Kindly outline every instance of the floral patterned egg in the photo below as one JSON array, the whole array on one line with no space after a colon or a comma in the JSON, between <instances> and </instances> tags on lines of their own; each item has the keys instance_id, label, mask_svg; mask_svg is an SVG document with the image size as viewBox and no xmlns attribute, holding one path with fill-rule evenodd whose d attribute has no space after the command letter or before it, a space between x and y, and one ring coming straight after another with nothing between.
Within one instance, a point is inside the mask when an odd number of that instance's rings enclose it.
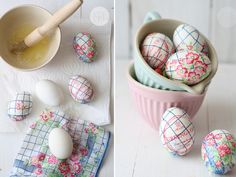
<instances>
[{"instance_id":1,"label":"floral patterned egg","mask_svg":"<svg viewBox=\"0 0 236 177\"><path fill-rule=\"evenodd\" d=\"M93 89L89 81L85 78L81 76L77 75L72 77L71 77L69 81L69 90L71 95L74 100L83 104L86 103L90 102L93 96Z\"/></svg>"},{"instance_id":2,"label":"floral patterned egg","mask_svg":"<svg viewBox=\"0 0 236 177\"><path fill-rule=\"evenodd\" d=\"M173 39L174 44L177 50L193 50L204 53L204 54L208 55L208 48L206 40L204 38L197 29L190 25L186 24L181 24L183 25L179 25L174 32Z\"/></svg>"},{"instance_id":3,"label":"floral patterned egg","mask_svg":"<svg viewBox=\"0 0 236 177\"><path fill-rule=\"evenodd\" d=\"M33 106L32 98L31 94L27 92L23 92L21 93L17 93L17 94L14 100L10 101L8 105L8 115L11 119L16 121L20 121L26 118L26 116L30 114L32 110L32 104Z\"/></svg>"},{"instance_id":4,"label":"floral patterned egg","mask_svg":"<svg viewBox=\"0 0 236 177\"><path fill-rule=\"evenodd\" d=\"M141 46L141 52L143 57L150 67L157 71L160 71L163 67L168 58L173 52L174 51L174 47L172 42L166 35L159 33L151 33L145 38Z\"/></svg>"},{"instance_id":5,"label":"floral patterned egg","mask_svg":"<svg viewBox=\"0 0 236 177\"><path fill-rule=\"evenodd\" d=\"M189 51L182 50L173 54L167 61L165 67L165 72L168 78L172 80L176 80L184 83L188 85L192 85L198 83L204 79L210 74L211 70L211 62L209 58L205 55L201 53L194 51Z\"/></svg>"},{"instance_id":6,"label":"floral patterned egg","mask_svg":"<svg viewBox=\"0 0 236 177\"><path fill-rule=\"evenodd\" d=\"M80 32L82 33L78 33L74 38L73 45L73 47L75 51L78 55L80 60L85 61L83 62L89 63L93 62L96 58L96 43L94 39L91 35L91 34L84 32Z\"/></svg>"},{"instance_id":7,"label":"floral patterned egg","mask_svg":"<svg viewBox=\"0 0 236 177\"><path fill-rule=\"evenodd\" d=\"M206 166L210 172L217 174L225 174L230 171L231 171L235 164L236 160L236 141L232 134L225 130L214 130L205 137L202 144L201 154Z\"/></svg>"},{"instance_id":8,"label":"floral patterned egg","mask_svg":"<svg viewBox=\"0 0 236 177\"><path fill-rule=\"evenodd\" d=\"M194 143L194 128L192 123L189 118L189 115L182 109L176 107L172 107L172 108L167 109L163 115L162 118L160 126L160 130L159 130L161 141L163 145L167 150L175 155L182 155L180 156L187 154L191 149Z\"/></svg>"}]
</instances>

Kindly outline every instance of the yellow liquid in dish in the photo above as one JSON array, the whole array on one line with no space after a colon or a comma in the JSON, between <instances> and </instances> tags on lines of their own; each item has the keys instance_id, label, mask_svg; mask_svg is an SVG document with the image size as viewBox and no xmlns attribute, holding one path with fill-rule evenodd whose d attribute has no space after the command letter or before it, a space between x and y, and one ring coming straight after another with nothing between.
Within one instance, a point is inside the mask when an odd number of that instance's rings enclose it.
<instances>
[{"instance_id":1,"label":"yellow liquid in dish","mask_svg":"<svg viewBox=\"0 0 236 177\"><path fill-rule=\"evenodd\" d=\"M46 37L33 46L24 50L25 51L23 51L13 55L15 55L15 61L13 61L17 63L18 67L19 66L26 68L31 68L36 67L42 64L46 59L46 55L47 55L51 38L50 36L46 36ZM21 41L23 41L25 37L33 31L36 27L35 27L31 25L23 25L16 28L12 33L12 35L10 35L10 39L9 41L11 46L15 44L17 44Z\"/></svg>"}]
</instances>

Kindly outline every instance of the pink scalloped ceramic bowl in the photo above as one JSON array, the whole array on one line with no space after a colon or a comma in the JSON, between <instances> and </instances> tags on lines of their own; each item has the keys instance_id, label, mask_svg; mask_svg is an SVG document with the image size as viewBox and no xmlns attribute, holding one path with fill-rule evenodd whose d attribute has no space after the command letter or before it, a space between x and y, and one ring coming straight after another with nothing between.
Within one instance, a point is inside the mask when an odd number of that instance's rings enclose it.
<instances>
[{"instance_id":1,"label":"pink scalloped ceramic bowl","mask_svg":"<svg viewBox=\"0 0 236 177\"><path fill-rule=\"evenodd\" d=\"M161 118L166 109L173 107L178 107L183 109L189 114L191 119L193 119L200 107L204 99L206 91L202 94L194 94L182 91L177 91L161 90L154 88L148 87L139 83L136 79L134 68L134 63L132 62L129 67L128 72L128 82L131 93L135 104L138 110L145 121L153 128L159 131L159 127Z\"/></svg>"}]
</instances>

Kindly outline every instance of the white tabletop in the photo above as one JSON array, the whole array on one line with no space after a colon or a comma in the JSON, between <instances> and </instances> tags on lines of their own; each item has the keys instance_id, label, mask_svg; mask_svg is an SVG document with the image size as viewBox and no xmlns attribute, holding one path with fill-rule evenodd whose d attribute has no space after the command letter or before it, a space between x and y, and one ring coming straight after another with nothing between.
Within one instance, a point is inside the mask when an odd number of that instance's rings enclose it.
<instances>
[{"instance_id":1,"label":"white tabletop","mask_svg":"<svg viewBox=\"0 0 236 177\"><path fill-rule=\"evenodd\" d=\"M236 93L234 77L236 74L236 65L232 65L220 64L218 71L208 91L204 102L193 122L196 134L194 147L190 153L183 157L174 157L167 152L161 145L158 132L150 128L143 120L136 110L133 103L128 87L126 76L127 68L130 61L128 60L117 60L116 65L116 73L115 114L116 126L115 130L116 158L116 165L115 172L117 177L181 177L207 177L211 176L205 167L202 159L200 150L202 139L211 131L215 129L225 129L236 135L236 121L235 117L236 113ZM232 172L224 176L231 177L236 177L236 166ZM211 175L219 177L219 175Z\"/></svg>"}]
</instances>

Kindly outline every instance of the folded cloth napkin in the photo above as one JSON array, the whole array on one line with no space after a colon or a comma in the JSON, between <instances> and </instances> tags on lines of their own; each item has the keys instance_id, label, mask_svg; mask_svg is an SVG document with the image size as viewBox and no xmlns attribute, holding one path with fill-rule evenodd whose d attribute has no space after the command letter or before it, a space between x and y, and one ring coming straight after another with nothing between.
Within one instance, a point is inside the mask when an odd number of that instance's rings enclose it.
<instances>
[{"instance_id":1,"label":"folded cloth napkin","mask_svg":"<svg viewBox=\"0 0 236 177\"><path fill-rule=\"evenodd\" d=\"M78 119L72 119L60 111L55 111L45 110L37 121L31 125L24 139L23 144L14 162L13 168L11 172L10 177L20 177L25 176L36 177L96 177L104 157L109 142L110 134L100 127L86 121ZM50 151L48 145L48 136L51 130L57 127L65 129L71 136L73 141L73 150L72 154L70 158L66 160L60 160L55 157Z\"/></svg>"}]
</instances>

